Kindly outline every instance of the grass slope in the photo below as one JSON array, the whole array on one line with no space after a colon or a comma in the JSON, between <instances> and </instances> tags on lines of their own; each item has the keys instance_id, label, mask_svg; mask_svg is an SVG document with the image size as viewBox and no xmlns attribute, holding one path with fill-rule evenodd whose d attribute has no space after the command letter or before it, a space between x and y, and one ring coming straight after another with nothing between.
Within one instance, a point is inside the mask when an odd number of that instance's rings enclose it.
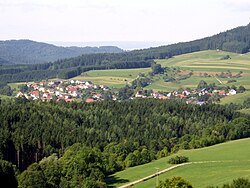
<instances>
[{"instance_id":1,"label":"grass slope","mask_svg":"<svg viewBox=\"0 0 250 188\"><path fill-rule=\"evenodd\" d=\"M227 52L211 50L196 52L182 55L174 57L169 59L163 60L155 60L163 66L170 67L178 67L182 70L193 70L193 76L185 80L181 80L180 82L176 83L169 82L165 82L161 79L155 80L154 83L147 87L149 89L165 91L169 92L181 88L196 88L200 80L204 80L208 83L215 83L218 85L225 85L230 86L234 85L238 87L242 84L249 91L243 94L233 96L229 98L227 97L222 100L222 104L230 103L231 102L238 103L242 103L246 98L250 97L250 57L250 53L246 54L239 54ZM243 76L239 78L218 78L222 83L217 80L215 75L223 72L227 72L229 69L232 73L234 75L241 71L243 72ZM224 61L220 59L225 56L228 55L232 58ZM232 79L236 79L238 81L231 83L227 83L227 81ZM206 73L212 76L210 77L205 77L200 75Z\"/></svg>"},{"instance_id":2,"label":"grass slope","mask_svg":"<svg viewBox=\"0 0 250 188\"><path fill-rule=\"evenodd\" d=\"M233 72L238 72L241 70L244 72L250 72L250 67L249 63L250 59L250 54L239 54L221 51L209 50L205 51L203 51L186 54L178 56L165 60L157 60L157 62L164 66L169 66L180 67L185 70L203 71L214 72L231 70ZM232 58L231 59L225 60L221 60L221 58L227 55L228 55Z\"/></svg>"},{"instance_id":3,"label":"grass slope","mask_svg":"<svg viewBox=\"0 0 250 188\"><path fill-rule=\"evenodd\" d=\"M187 180L191 182L193 186L201 188L210 185L221 185L224 183L230 182L234 179L240 177L245 177L250 178L250 149L249 151L250 143L250 138L247 138L228 142L204 148L191 150L185 150L179 151L176 155L183 155L188 156L191 162L206 161L211 161L207 163L197 164L192 164L177 168L172 171L168 172L159 176L159 180L163 180L170 177L176 176L180 176ZM164 158L151 162L151 163L124 170L113 175L116 179L123 180L117 183L111 184L110 186L117 187L125 183L125 179L130 182L146 176L156 172L156 168L162 169L166 168L170 166L167 162L170 157L175 156L174 155ZM151 188L155 187L156 183L156 178L140 183L134 186L136 188ZM218 162L211 162L216 161Z\"/></svg>"},{"instance_id":4,"label":"grass slope","mask_svg":"<svg viewBox=\"0 0 250 188\"><path fill-rule=\"evenodd\" d=\"M86 72L79 76L72 78L75 80L86 80L91 81L96 84L103 84L107 85L111 87L118 88L123 87L128 83L135 79L140 73L146 73L150 72L151 69L149 68L140 68L138 69L122 69L102 70L95 70Z\"/></svg>"}]
</instances>

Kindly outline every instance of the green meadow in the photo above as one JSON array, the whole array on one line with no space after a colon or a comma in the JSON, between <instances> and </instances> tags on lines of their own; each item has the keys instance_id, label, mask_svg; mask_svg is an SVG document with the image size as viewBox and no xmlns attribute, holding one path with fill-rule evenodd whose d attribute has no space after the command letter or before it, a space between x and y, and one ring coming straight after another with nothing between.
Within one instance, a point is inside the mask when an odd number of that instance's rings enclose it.
<instances>
[{"instance_id":1,"label":"green meadow","mask_svg":"<svg viewBox=\"0 0 250 188\"><path fill-rule=\"evenodd\" d=\"M175 84L178 87L196 87L199 81L203 80L209 83L213 83L227 85L231 86L232 85L238 86L242 85L248 89L250 89L250 54L239 54L227 52L211 50L207 50L209 51L204 51L191 53L178 56L169 59L163 60L156 60L157 63L159 63L163 66L170 67L178 67L182 70L192 70L194 75L187 79ZM216 74L220 74L222 72L226 72L229 70L234 75L241 71L243 72L243 76L239 78L218 78L222 83L219 82L216 78ZM155 85L162 85L162 87L165 87L165 90L171 89L174 83L157 83L156 81ZM232 58L224 61L220 59L225 56L228 55ZM228 84L227 81L233 79L238 81ZM207 73L211 77L205 77L201 75ZM154 85L149 87L154 88Z\"/></svg>"},{"instance_id":2,"label":"green meadow","mask_svg":"<svg viewBox=\"0 0 250 188\"><path fill-rule=\"evenodd\" d=\"M230 70L232 72L239 72L240 70L244 72L250 72L250 67L249 63L250 59L250 54L240 54L228 52L211 50L205 50L207 51L202 51L176 56L172 58L164 60L155 60L163 66L168 66L179 67L184 70L202 71L211 72L218 72ZM228 55L232 58L231 59L223 60L220 59L225 56Z\"/></svg>"},{"instance_id":3,"label":"green meadow","mask_svg":"<svg viewBox=\"0 0 250 188\"><path fill-rule=\"evenodd\" d=\"M239 104L243 104L244 101L248 98L250 98L250 90L246 91L244 93L240 93L236 95L228 96L225 97L221 99L220 104L227 104L232 103Z\"/></svg>"},{"instance_id":4,"label":"green meadow","mask_svg":"<svg viewBox=\"0 0 250 188\"><path fill-rule=\"evenodd\" d=\"M160 170L167 168L170 166L167 162L169 158L178 155L183 155L189 157L190 162L202 162L198 163L189 164L185 166L179 167L163 174L158 177L159 181L168 178L175 176L180 176L192 183L193 187L202 188L211 185L219 186L230 182L234 179L239 177L243 177L250 178L250 138L245 138L247 139L242 139L219 144L212 146L199 149L186 150L182 150L175 154L168 157L157 160L147 164L127 169L123 171L115 173L113 177L120 181L117 183L110 184L110 187L118 187L125 184L149 175L155 173L157 168ZM157 182L157 178L156 177L141 183L135 185L134 188L154 188Z\"/></svg>"},{"instance_id":5,"label":"green meadow","mask_svg":"<svg viewBox=\"0 0 250 188\"><path fill-rule=\"evenodd\" d=\"M119 88L123 87L127 84L135 79L140 73L143 74L149 73L151 69L149 68L141 68L137 69L121 69L101 70L94 70L83 73L79 76L72 78L75 80L84 80L91 81L94 83L98 84L102 84L110 86L110 87Z\"/></svg>"}]
</instances>

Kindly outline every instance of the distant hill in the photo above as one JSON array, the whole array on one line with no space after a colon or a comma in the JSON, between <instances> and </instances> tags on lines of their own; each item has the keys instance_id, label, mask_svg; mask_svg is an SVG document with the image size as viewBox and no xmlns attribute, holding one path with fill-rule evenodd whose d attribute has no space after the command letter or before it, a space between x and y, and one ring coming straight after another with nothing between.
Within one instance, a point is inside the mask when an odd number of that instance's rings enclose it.
<instances>
[{"instance_id":1,"label":"distant hill","mask_svg":"<svg viewBox=\"0 0 250 188\"><path fill-rule=\"evenodd\" d=\"M45 43L28 40L9 40L7 41L0 41L0 64L5 64L9 63L20 64L36 64L55 61L59 59L74 57L84 54L101 53L119 53L124 51L117 47L113 46L91 47L60 47L53 45Z\"/></svg>"},{"instance_id":2,"label":"distant hill","mask_svg":"<svg viewBox=\"0 0 250 188\"><path fill-rule=\"evenodd\" d=\"M171 42L167 41L102 41L76 42L60 42L52 41L47 43L53 44L57 46L65 46L63 47L70 46L76 46L80 47L87 46L116 46L123 49L124 50L129 51L149 48L152 47L156 47L171 44Z\"/></svg>"}]
</instances>

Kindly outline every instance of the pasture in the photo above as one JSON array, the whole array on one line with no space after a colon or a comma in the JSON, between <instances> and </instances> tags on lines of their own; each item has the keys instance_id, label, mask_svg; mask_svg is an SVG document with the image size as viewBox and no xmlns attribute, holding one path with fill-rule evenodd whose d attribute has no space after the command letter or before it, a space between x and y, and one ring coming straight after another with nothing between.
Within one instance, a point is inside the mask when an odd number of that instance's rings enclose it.
<instances>
[{"instance_id":1,"label":"pasture","mask_svg":"<svg viewBox=\"0 0 250 188\"><path fill-rule=\"evenodd\" d=\"M249 148L250 146L250 138L245 138L247 139L242 139L219 144L212 146L199 149L186 150L182 150L175 154L168 157L157 160L147 164L127 169L123 171L115 173L113 177L120 181L117 183L110 184L110 187L116 187L141 178L147 176L156 172L156 168L160 168L158 169L161 170L170 166L167 162L169 158L178 155L183 155L189 157L190 162L205 162L197 164L191 164L181 167L179 167L171 171L165 173L159 176L159 180L163 180L175 176L180 176L187 180L191 182L194 187L202 188L211 185L220 185L233 181L231 180L240 177L245 177L250 178L250 158L249 160L250 152ZM154 178L138 184L132 187L139 188L154 188L157 182L156 183L157 178Z\"/></svg>"},{"instance_id":2,"label":"pasture","mask_svg":"<svg viewBox=\"0 0 250 188\"><path fill-rule=\"evenodd\" d=\"M152 69L148 68L140 68L138 69L121 69L101 70L95 70L86 72L79 76L73 78L73 80L82 80L91 81L96 84L102 84L107 85L110 87L119 88L123 87L127 84L134 80L140 73L143 74L147 74Z\"/></svg>"}]
</instances>

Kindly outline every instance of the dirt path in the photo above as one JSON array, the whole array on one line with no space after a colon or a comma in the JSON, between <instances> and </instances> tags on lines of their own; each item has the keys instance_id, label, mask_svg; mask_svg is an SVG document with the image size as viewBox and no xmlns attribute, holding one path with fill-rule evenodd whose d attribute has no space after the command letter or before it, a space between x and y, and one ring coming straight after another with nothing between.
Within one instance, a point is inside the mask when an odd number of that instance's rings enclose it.
<instances>
[{"instance_id":1,"label":"dirt path","mask_svg":"<svg viewBox=\"0 0 250 188\"><path fill-rule=\"evenodd\" d=\"M216 163L214 162L218 163L217 162L219 163L224 161L201 161L199 162L192 162L184 163L176 165L173 166L165 169L153 174L137 180L132 182L125 185L123 185L117 188L125 188L132 187L134 185L147 180L157 176L164 173L172 170L179 167L188 165L193 164L209 163Z\"/></svg>"},{"instance_id":2,"label":"dirt path","mask_svg":"<svg viewBox=\"0 0 250 188\"><path fill-rule=\"evenodd\" d=\"M223 82L216 77L215 77L217 81L221 84L223 84Z\"/></svg>"}]
</instances>

